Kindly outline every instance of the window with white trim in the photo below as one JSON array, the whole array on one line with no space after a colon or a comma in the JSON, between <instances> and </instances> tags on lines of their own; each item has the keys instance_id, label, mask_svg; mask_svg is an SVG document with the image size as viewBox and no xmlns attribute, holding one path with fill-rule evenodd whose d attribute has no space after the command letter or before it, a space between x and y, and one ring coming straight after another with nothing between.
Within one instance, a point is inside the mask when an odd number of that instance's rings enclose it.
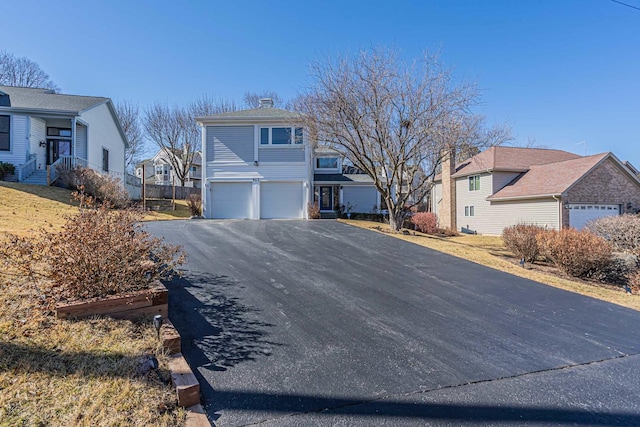
<instances>
[{"instance_id":1,"label":"window with white trim","mask_svg":"<svg viewBox=\"0 0 640 427\"><path fill-rule=\"evenodd\" d=\"M471 217L475 216L474 207L475 206L465 206L465 217Z\"/></svg>"},{"instance_id":2,"label":"window with white trim","mask_svg":"<svg viewBox=\"0 0 640 427\"><path fill-rule=\"evenodd\" d=\"M469 191L479 191L480 189L480 175L473 175L468 178L469 184Z\"/></svg>"},{"instance_id":3,"label":"window with white trim","mask_svg":"<svg viewBox=\"0 0 640 427\"><path fill-rule=\"evenodd\" d=\"M300 127L262 127L260 130L260 145L282 145L303 144L303 129Z\"/></svg>"}]
</instances>

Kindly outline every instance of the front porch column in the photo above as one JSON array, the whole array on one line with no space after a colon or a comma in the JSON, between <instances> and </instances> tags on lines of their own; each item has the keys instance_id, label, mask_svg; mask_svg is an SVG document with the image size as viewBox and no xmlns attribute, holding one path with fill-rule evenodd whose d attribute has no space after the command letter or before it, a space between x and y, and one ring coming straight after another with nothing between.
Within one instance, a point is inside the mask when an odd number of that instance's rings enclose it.
<instances>
[{"instance_id":1,"label":"front porch column","mask_svg":"<svg viewBox=\"0 0 640 427\"><path fill-rule=\"evenodd\" d=\"M71 165L75 167L76 165L76 161L75 160L77 156L76 137L76 117L73 117L71 122L71 139L72 137L71 145L72 143L71 154L72 158L71 159Z\"/></svg>"}]
</instances>

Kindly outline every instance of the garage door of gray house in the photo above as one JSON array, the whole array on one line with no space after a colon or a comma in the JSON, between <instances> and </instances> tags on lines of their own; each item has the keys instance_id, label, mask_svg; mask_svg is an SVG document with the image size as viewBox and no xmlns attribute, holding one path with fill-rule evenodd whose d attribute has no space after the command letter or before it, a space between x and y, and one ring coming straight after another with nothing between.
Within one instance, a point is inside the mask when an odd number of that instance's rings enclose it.
<instances>
[{"instance_id":1,"label":"garage door of gray house","mask_svg":"<svg viewBox=\"0 0 640 427\"><path fill-rule=\"evenodd\" d=\"M304 200L303 193L303 182L262 182L260 185L260 218L267 219L296 219L303 218L304 211L303 204Z\"/></svg>"},{"instance_id":2,"label":"garage door of gray house","mask_svg":"<svg viewBox=\"0 0 640 427\"><path fill-rule=\"evenodd\" d=\"M620 205L591 204L573 204L569 206L569 225L579 230L583 228L589 221L608 216L619 215L620 211Z\"/></svg>"},{"instance_id":3,"label":"garage door of gray house","mask_svg":"<svg viewBox=\"0 0 640 427\"><path fill-rule=\"evenodd\" d=\"M251 218L252 196L252 182L225 182L223 183L211 183L209 190L209 205L211 208L211 218L218 219L236 218L241 219Z\"/></svg>"}]
</instances>

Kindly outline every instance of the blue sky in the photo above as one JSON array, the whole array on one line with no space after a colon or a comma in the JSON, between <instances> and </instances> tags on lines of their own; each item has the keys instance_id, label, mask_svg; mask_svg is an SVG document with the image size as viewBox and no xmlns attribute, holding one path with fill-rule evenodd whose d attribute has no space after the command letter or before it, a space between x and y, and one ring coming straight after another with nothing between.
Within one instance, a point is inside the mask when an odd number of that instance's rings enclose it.
<instances>
[{"instance_id":1,"label":"blue sky","mask_svg":"<svg viewBox=\"0 0 640 427\"><path fill-rule=\"evenodd\" d=\"M585 154L613 151L618 157L640 166L640 11L608 0L508 0L272 1L56 0L3 1L0 7L0 48L36 61L66 93L103 96L138 102L142 108L156 101L183 104L203 94L240 101L245 91L275 90L285 98L291 98L308 83L308 63L312 60L379 45L399 47L407 58L415 58L426 49L439 49L445 62L455 68L456 77L475 79L482 91L483 104L476 109L492 123L509 122L520 145L534 139L538 145ZM639 8L640 0L620 0Z\"/></svg>"}]
</instances>

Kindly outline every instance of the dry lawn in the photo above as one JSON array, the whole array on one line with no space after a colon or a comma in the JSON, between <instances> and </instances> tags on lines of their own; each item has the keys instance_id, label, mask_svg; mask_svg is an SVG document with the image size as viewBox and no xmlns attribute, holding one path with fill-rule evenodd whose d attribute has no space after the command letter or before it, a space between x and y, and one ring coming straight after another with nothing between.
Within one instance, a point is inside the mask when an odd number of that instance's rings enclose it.
<instances>
[{"instance_id":1,"label":"dry lawn","mask_svg":"<svg viewBox=\"0 0 640 427\"><path fill-rule=\"evenodd\" d=\"M172 426L183 425L186 415L183 409L177 407L173 389L161 383L156 376L142 377L134 375L142 357L148 354L156 355L162 368L167 366L167 359L159 348L155 330L149 323L143 324L100 318L78 321L59 320L41 306L37 286L25 278L0 275L0 388L0 426ZM65 223L65 216L76 212L78 206L72 202L71 191L60 188L0 182L0 239L7 232L22 235L41 228L59 228ZM147 220L183 218L187 210L185 202L179 203L177 211L149 213Z\"/></svg>"},{"instance_id":2,"label":"dry lawn","mask_svg":"<svg viewBox=\"0 0 640 427\"><path fill-rule=\"evenodd\" d=\"M183 424L186 413L176 406L176 399L172 388L161 383L156 376L135 376L141 357L148 354L157 355L161 366L167 366L167 359L159 347L155 330L149 323L143 324L101 318L79 321L58 320L38 306L38 292L36 286L22 278L12 279L0 278L0 303L3 309L0 313L0 417L0 426L32 425L73 426L174 426Z\"/></svg>"},{"instance_id":3,"label":"dry lawn","mask_svg":"<svg viewBox=\"0 0 640 427\"><path fill-rule=\"evenodd\" d=\"M606 301L640 311L640 296L627 294L621 289L610 286L602 286L592 283L567 278L529 266L522 268L503 245L501 237L497 236L463 235L447 238L435 237L412 231L407 235L400 233L388 233L388 225L369 221L351 220L339 220L343 223L384 233L391 236L480 264L492 268L525 278L566 290Z\"/></svg>"}]
</instances>

